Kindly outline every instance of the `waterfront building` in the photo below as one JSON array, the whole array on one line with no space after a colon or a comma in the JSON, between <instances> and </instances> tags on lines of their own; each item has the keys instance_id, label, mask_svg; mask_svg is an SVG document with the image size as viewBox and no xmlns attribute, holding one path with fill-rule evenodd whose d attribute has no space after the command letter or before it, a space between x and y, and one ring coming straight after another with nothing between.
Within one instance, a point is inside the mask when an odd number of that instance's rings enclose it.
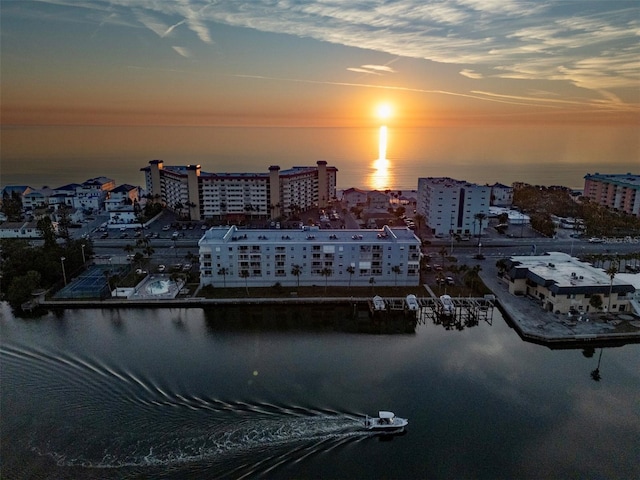
<instances>
[{"instance_id":1,"label":"waterfront building","mask_svg":"<svg viewBox=\"0 0 640 480\"><path fill-rule=\"evenodd\" d=\"M367 194L368 207L371 209L382 210L386 211L390 206L390 198L386 193L375 190L371 191Z\"/></svg>"},{"instance_id":2,"label":"waterfront building","mask_svg":"<svg viewBox=\"0 0 640 480\"><path fill-rule=\"evenodd\" d=\"M635 290L633 285L619 278L611 278L606 272L567 254L559 252L549 252L548 254L536 256L513 256L507 262L507 268L503 279L512 295L525 295L538 301L542 309L556 313L582 313L600 311L593 306L592 296L601 296L600 309L604 311L618 312L629 311Z\"/></svg>"},{"instance_id":3,"label":"waterfront building","mask_svg":"<svg viewBox=\"0 0 640 480\"><path fill-rule=\"evenodd\" d=\"M208 229L199 242L200 272L200 286L212 285L217 287L272 286L277 283L287 287L323 285L342 286L419 286L420 241L408 228L391 228L387 226L374 230L321 229L317 227L306 227L300 230L252 229L240 230L236 226Z\"/></svg>"},{"instance_id":4,"label":"waterfront building","mask_svg":"<svg viewBox=\"0 0 640 480\"><path fill-rule=\"evenodd\" d=\"M592 201L613 210L623 212L640 218L640 175L634 175L630 173L624 174L604 174L597 173L593 174L588 174L584 177L585 181L583 195Z\"/></svg>"},{"instance_id":5,"label":"waterfront building","mask_svg":"<svg viewBox=\"0 0 640 480\"><path fill-rule=\"evenodd\" d=\"M127 205L132 205L138 201L139 201L139 188L128 184L123 184L116 187L109 192L108 196L105 200L105 209L107 212L119 209Z\"/></svg>"},{"instance_id":6,"label":"waterfront building","mask_svg":"<svg viewBox=\"0 0 640 480\"><path fill-rule=\"evenodd\" d=\"M318 161L316 166L296 166L287 170L280 170L280 166L272 165L265 173L210 173L202 171L200 165L172 166L165 166L163 160L151 160L148 167L141 168L145 175L146 189L152 197L161 199L168 207L174 210L180 215L193 220L222 219L233 221L249 217L264 218L276 218L316 207L323 208L329 205L335 198L337 169L327 165L327 161Z\"/></svg>"},{"instance_id":7,"label":"waterfront building","mask_svg":"<svg viewBox=\"0 0 640 480\"><path fill-rule=\"evenodd\" d=\"M353 187L343 190L342 201L347 207L360 206L366 206L368 201L368 195L366 191Z\"/></svg>"},{"instance_id":8,"label":"waterfront building","mask_svg":"<svg viewBox=\"0 0 640 480\"><path fill-rule=\"evenodd\" d=\"M501 184L502 183L496 183L491 186L491 196L490 205L497 207L511 207L513 202L513 187Z\"/></svg>"},{"instance_id":9,"label":"waterfront building","mask_svg":"<svg viewBox=\"0 0 640 480\"><path fill-rule=\"evenodd\" d=\"M483 186L460 180L444 177L424 177L418 179L418 186L416 212L424 217L426 224L434 235L469 235L479 233L480 226L475 216L482 213L487 218L489 214L491 187L487 185Z\"/></svg>"},{"instance_id":10,"label":"waterfront building","mask_svg":"<svg viewBox=\"0 0 640 480\"><path fill-rule=\"evenodd\" d=\"M115 180L102 176L87 180L75 189L74 203L73 207L86 211L98 211L103 210L105 201L108 195L108 192L116 188Z\"/></svg>"}]
</instances>

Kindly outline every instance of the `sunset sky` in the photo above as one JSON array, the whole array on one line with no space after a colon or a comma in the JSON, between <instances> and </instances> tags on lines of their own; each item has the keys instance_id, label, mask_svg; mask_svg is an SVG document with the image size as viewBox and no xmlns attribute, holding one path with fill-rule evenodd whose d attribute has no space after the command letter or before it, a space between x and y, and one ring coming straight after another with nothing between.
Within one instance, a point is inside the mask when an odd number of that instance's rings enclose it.
<instances>
[{"instance_id":1,"label":"sunset sky","mask_svg":"<svg viewBox=\"0 0 640 480\"><path fill-rule=\"evenodd\" d=\"M1 0L1 84L3 125L188 125L366 126L375 124L378 105L385 101L392 107L391 126L554 123L639 125L640 117L640 1L537 1L457 0L441 2L420 0L382 1L303 0L65 0L21 1Z\"/></svg>"}]
</instances>

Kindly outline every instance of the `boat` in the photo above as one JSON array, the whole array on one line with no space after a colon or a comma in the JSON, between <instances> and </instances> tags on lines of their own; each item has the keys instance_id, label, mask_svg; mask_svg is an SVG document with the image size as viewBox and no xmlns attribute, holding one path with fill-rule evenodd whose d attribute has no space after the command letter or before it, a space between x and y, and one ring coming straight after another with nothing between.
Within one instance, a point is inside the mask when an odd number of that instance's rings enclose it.
<instances>
[{"instance_id":1,"label":"boat","mask_svg":"<svg viewBox=\"0 0 640 480\"><path fill-rule=\"evenodd\" d=\"M419 308L419 304L415 295L414 294L410 294L406 296L406 303L409 310L413 311L417 311Z\"/></svg>"},{"instance_id":2,"label":"boat","mask_svg":"<svg viewBox=\"0 0 640 480\"><path fill-rule=\"evenodd\" d=\"M440 296L440 300L442 308L442 313L445 315L453 315L454 311L455 311L455 307L452 300L450 296L445 294L445 295Z\"/></svg>"},{"instance_id":3,"label":"boat","mask_svg":"<svg viewBox=\"0 0 640 480\"><path fill-rule=\"evenodd\" d=\"M383 298L377 295L373 297L373 304L374 310L378 311L382 311L386 310L386 306Z\"/></svg>"},{"instance_id":4,"label":"boat","mask_svg":"<svg viewBox=\"0 0 640 480\"><path fill-rule=\"evenodd\" d=\"M366 416L364 424L365 428L369 430L378 431L396 432L404 430L404 427L408 424L408 420L404 418L396 417L394 413L389 411L378 411L378 417L372 417Z\"/></svg>"}]
</instances>

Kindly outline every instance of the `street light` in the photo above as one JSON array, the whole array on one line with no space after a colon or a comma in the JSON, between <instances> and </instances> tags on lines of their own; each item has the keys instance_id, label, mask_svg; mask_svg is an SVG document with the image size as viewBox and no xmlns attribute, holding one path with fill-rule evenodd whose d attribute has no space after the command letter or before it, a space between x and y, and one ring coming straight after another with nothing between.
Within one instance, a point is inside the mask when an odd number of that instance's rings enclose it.
<instances>
[{"instance_id":1,"label":"street light","mask_svg":"<svg viewBox=\"0 0 640 480\"><path fill-rule=\"evenodd\" d=\"M81 244L82 253L83 263L84 264L86 264L85 251L85 244Z\"/></svg>"},{"instance_id":2,"label":"street light","mask_svg":"<svg viewBox=\"0 0 640 480\"><path fill-rule=\"evenodd\" d=\"M66 258L63 256L59 258L61 259L62 270L64 283L65 287L67 284L66 274L65 269L64 262Z\"/></svg>"}]
</instances>

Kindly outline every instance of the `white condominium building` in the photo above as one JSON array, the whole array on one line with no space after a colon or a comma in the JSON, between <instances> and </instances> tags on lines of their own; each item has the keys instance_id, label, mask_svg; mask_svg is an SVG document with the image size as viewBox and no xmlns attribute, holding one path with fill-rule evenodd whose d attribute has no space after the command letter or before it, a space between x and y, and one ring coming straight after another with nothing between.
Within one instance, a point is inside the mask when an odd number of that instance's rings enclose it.
<instances>
[{"instance_id":1,"label":"white condominium building","mask_svg":"<svg viewBox=\"0 0 640 480\"><path fill-rule=\"evenodd\" d=\"M426 225L430 228L433 234L438 235L461 234L461 235L480 234L480 229L479 221L475 218L477 214L484 214L486 219L489 213L491 194L491 187L487 185L483 186L446 177L424 177L418 179L418 196L416 212L424 216ZM486 226L487 222L483 222L482 227Z\"/></svg>"},{"instance_id":2,"label":"white condominium building","mask_svg":"<svg viewBox=\"0 0 640 480\"><path fill-rule=\"evenodd\" d=\"M391 228L387 226L377 230L335 230L306 227L300 230L254 229L240 230L235 225L228 228L209 228L199 242L200 272L200 286L213 285L217 287L272 286L278 282L284 286L373 286L419 286L420 241L408 228Z\"/></svg>"},{"instance_id":3,"label":"white condominium building","mask_svg":"<svg viewBox=\"0 0 640 480\"><path fill-rule=\"evenodd\" d=\"M337 169L328 165L326 161L318 161L316 166L296 167L281 171L279 166L270 166L267 173L212 173L202 172L200 165L174 166L165 166L163 160L151 160L148 167L140 169L145 173L146 188L150 195L165 202L171 208L193 220L214 219L240 219L245 217L274 218L315 207L325 208L335 197Z\"/></svg>"}]
</instances>

